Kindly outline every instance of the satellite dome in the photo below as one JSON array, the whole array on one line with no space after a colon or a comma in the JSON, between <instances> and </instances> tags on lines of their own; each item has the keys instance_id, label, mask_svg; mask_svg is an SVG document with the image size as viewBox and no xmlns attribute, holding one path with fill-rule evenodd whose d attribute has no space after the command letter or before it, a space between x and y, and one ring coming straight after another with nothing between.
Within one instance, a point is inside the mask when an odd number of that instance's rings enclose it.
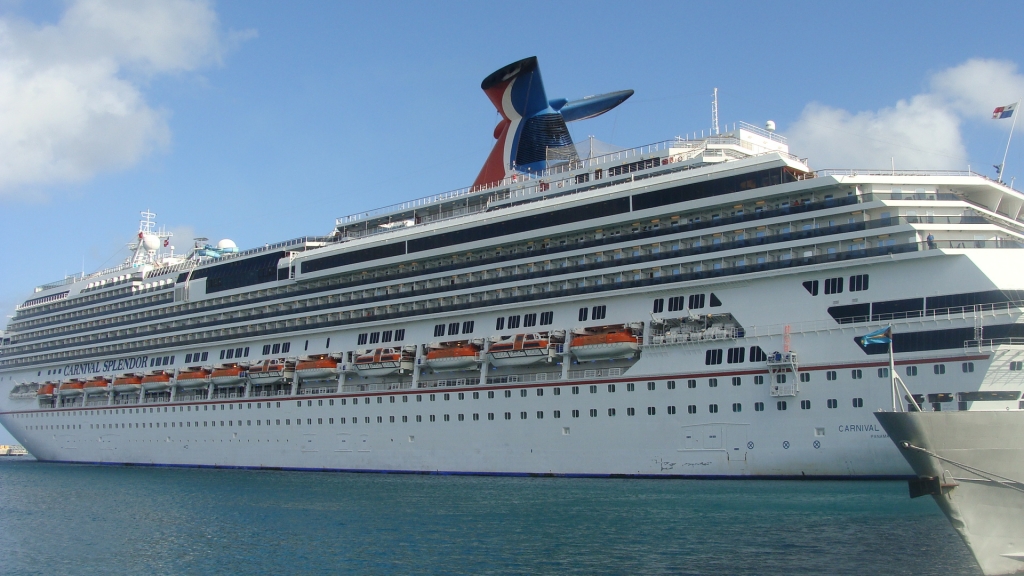
<instances>
[{"instance_id":1,"label":"satellite dome","mask_svg":"<svg viewBox=\"0 0 1024 576\"><path fill-rule=\"evenodd\" d=\"M232 240L228 239L221 239L217 244L217 248L221 250L230 250L237 249L236 244Z\"/></svg>"},{"instance_id":2,"label":"satellite dome","mask_svg":"<svg viewBox=\"0 0 1024 576\"><path fill-rule=\"evenodd\" d=\"M161 241L159 237L155 235L151 234L145 234L142 240L143 245L147 251L155 251L159 249L161 245Z\"/></svg>"}]
</instances>

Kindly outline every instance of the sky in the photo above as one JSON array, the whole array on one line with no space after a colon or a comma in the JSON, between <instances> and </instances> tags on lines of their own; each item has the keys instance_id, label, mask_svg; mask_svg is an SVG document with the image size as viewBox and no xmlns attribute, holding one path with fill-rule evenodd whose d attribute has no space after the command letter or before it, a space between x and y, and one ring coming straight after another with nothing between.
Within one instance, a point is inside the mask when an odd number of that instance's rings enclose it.
<instances>
[{"instance_id":1,"label":"sky","mask_svg":"<svg viewBox=\"0 0 1024 576\"><path fill-rule=\"evenodd\" d=\"M491 149L498 115L478 86L487 74L520 58L537 55L549 98L574 98L629 88L636 95L605 116L569 125L577 142L590 136L626 148L711 129L711 91L718 87L720 124L775 122L795 153L815 168L971 169L992 177L1003 155L1012 120L991 120L992 109L1024 97L1024 35L1020 34L1021 5L1013 2L656 2L366 2L151 0L0 0L0 247L0 327L37 285L121 263L137 229L140 210L153 210L179 250L188 250L194 237L231 238L243 249L305 235L329 233L337 217L470 185ZM1005 179L1024 175L1024 131L1008 151Z\"/></svg>"}]
</instances>

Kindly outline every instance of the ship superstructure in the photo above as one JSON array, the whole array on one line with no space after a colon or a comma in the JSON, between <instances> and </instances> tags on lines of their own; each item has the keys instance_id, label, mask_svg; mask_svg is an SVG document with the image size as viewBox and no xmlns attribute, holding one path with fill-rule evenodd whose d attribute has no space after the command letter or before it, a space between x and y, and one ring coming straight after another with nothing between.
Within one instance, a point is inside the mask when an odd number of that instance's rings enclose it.
<instances>
[{"instance_id":1,"label":"ship superstructure","mask_svg":"<svg viewBox=\"0 0 1024 576\"><path fill-rule=\"evenodd\" d=\"M1022 194L972 172L812 171L777 132L743 124L711 137L676 139L602 155L548 154L521 167L507 113L495 131L503 156L473 186L338 219L331 233L238 251L231 242L198 245L183 258L148 251L145 262L43 285L15 311L0 346L0 420L40 460L318 469L513 474L734 476L902 476L911 472L869 412L891 404L888 351L861 347L856 338L889 323L895 328L895 366L937 409L1019 409L1021 328ZM569 120L606 110L628 97L614 92L595 106L551 100L534 118L569 109ZM501 88L511 103L519 75Z\"/></svg>"}]
</instances>

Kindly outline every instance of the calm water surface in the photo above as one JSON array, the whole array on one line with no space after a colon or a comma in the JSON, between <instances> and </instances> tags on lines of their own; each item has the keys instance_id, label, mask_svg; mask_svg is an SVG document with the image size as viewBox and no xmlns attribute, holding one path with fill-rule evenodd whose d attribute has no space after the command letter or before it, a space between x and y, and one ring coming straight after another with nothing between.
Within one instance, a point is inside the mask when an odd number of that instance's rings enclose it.
<instances>
[{"instance_id":1,"label":"calm water surface","mask_svg":"<svg viewBox=\"0 0 1024 576\"><path fill-rule=\"evenodd\" d=\"M967 550L930 498L909 500L904 482L621 480L430 476L82 466L45 464L23 459L0 458L0 574L307 574L311 573L686 574L980 574Z\"/></svg>"}]
</instances>

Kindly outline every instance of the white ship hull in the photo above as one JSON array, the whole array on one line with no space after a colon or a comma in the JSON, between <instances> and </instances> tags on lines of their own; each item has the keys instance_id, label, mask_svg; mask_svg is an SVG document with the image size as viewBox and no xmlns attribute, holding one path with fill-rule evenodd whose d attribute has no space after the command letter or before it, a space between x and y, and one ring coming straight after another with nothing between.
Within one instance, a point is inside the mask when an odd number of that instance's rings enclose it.
<instances>
[{"instance_id":1,"label":"white ship hull","mask_svg":"<svg viewBox=\"0 0 1024 576\"><path fill-rule=\"evenodd\" d=\"M410 379L357 393L352 382L337 394L275 397L269 403L257 397L225 401L189 402L38 410L35 401L3 398L2 424L40 460L148 464L503 474L559 474L563 475L905 477L912 472L870 413L890 404L888 381L874 373L888 364L884 357L866 355L851 339L867 330L798 322L810 314L804 301L784 302L767 311L751 298L732 297L752 290L771 293L799 283L800 278L765 278L747 286L714 288L738 317L762 314L795 319L788 333L792 349L799 350L809 382L801 382L797 397L771 398L768 384L754 384L754 376L767 374L763 363L705 366L705 350L716 343L643 346L639 360L614 377L619 360L572 364L563 378L554 372L530 382L466 385L448 388L410 387ZM932 365L945 364L949 370L943 377L914 380L914 390L927 393L982 389L984 382L998 376L991 353L960 349L897 355L898 366L918 365L930 374ZM900 293L905 282L938 274L930 270L940 259L917 259L871 265L879 290ZM1004 258L961 258L963 266L952 283L999 277L999 270L1012 268ZM601 300L622 313L620 322L641 316L650 296L626 294ZM895 320L896 331L974 325L973 317ZM782 326L746 338L766 350L783 349L785 332ZM554 313L574 311L579 302L570 302ZM974 363L973 373L959 369L966 362ZM850 405L854 396L863 400L862 408ZM776 409L779 401L788 401L787 411ZM839 400L837 408L827 408L831 397ZM861 370L862 378L851 379L852 370ZM743 406L739 413L729 410L733 403ZM739 386L730 385L732 377L742 378ZM829 381L830 370L840 375Z\"/></svg>"},{"instance_id":2,"label":"white ship hull","mask_svg":"<svg viewBox=\"0 0 1024 576\"><path fill-rule=\"evenodd\" d=\"M923 489L928 491L968 546L986 575L1014 574L1024 571L1024 450L1019 440L1024 436L1024 411L961 411L951 412L879 413L875 415L896 445L906 443L921 450L907 447L900 450L919 478L925 479Z\"/></svg>"}]
</instances>

